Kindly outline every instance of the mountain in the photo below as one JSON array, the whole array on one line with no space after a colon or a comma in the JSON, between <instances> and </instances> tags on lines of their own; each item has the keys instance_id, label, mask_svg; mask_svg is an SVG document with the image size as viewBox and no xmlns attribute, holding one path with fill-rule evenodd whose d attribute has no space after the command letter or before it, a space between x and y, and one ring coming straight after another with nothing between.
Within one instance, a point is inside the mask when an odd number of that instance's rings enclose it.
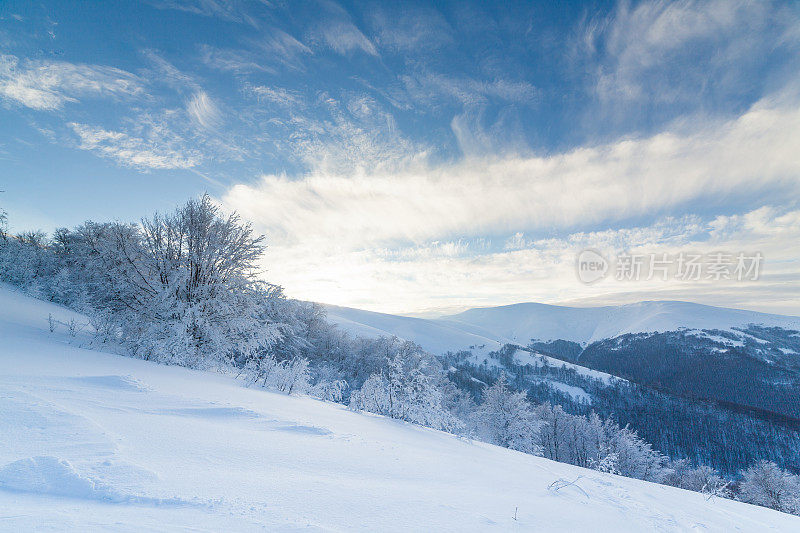
<instances>
[{"instance_id":1,"label":"mountain","mask_svg":"<svg viewBox=\"0 0 800 533\"><path fill-rule=\"evenodd\" d=\"M241 382L222 374L161 365L98 351L85 331L85 317L0 287L0 463L0 529L11 531L57 530L62 531L136 530L269 531L526 531L530 530L577 531L602 528L615 531L671 530L742 531L788 531L800 529L800 518L763 508L563 464L378 416L356 413L336 404L244 387ZM74 337L68 325L76 323Z\"/></svg>"}]
</instances>

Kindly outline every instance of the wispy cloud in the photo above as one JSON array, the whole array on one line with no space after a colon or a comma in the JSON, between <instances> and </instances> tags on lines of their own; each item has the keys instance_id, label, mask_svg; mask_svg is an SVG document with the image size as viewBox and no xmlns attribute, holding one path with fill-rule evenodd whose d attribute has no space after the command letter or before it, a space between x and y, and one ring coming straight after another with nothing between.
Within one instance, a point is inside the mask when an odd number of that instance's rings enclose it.
<instances>
[{"instance_id":1,"label":"wispy cloud","mask_svg":"<svg viewBox=\"0 0 800 533\"><path fill-rule=\"evenodd\" d=\"M240 0L147 0L148 3L160 9L172 9L209 17L213 17L236 22L242 22L254 27L259 27L258 18L252 12L253 5L258 3L252 3Z\"/></svg>"},{"instance_id":2,"label":"wispy cloud","mask_svg":"<svg viewBox=\"0 0 800 533\"><path fill-rule=\"evenodd\" d=\"M202 90L202 88L194 76L187 74L179 69L155 50L147 49L141 52L144 57L152 64L154 70L153 77L170 87L180 92L189 91L197 92Z\"/></svg>"},{"instance_id":3,"label":"wispy cloud","mask_svg":"<svg viewBox=\"0 0 800 533\"><path fill-rule=\"evenodd\" d=\"M284 107L295 107L303 104L303 98L298 92L279 87L270 87L262 85L256 85L246 84L243 89L246 94L255 96L259 102L267 102L277 104Z\"/></svg>"},{"instance_id":4,"label":"wispy cloud","mask_svg":"<svg viewBox=\"0 0 800 533\"><path fill-rule=\"evenodd\" d=\"M743 197L776 189L800 193L800 164L794 148L800 140L800 112L794 104L781 105L770 99L761 102L736 119L689 131L669 131L650 137L591 148L583 148L547 157L522 157L470 160L450 166L360 176L314 174L295 180L266 175L258 186L240 185L228 192L227 201L290 240L319 236L341 239L342 234L356 235L360 242L377 242L396 239L435 239L450 235L508 231L540 227L566 227L612 221L663 211L703 199L711 205L723 195Z\"/></svg>"},{"instance_id":5,"label":"wispy cloud","mask_svg":"<svg viewBox=\"0 0 800 533\"><path fill-rule=\"evenodd\" d=\"M378 52L373 43L352 23L348 21L341 21L331 25L325 24L320 28L320 32L325 42L335 51L343 55L359 50L373 56L379 56Z\"/></svg>"},{"instance_id":6,"label":"wispy cloud","mask_svg":"<svg viewBox=\"0 0 800 533\"><path fill-rule=\"evenodd\" d=\"M443 99L451 99L465 105L473 106L486 103L491 99L507 102L531 105L537 103L537 89L528 82L503 79L484 80L461 77L456 77L430 72L425 73L404 75L402 79L406 89L415 101L428 103Z\"/></svg>"},{"instance_id":7,"label":"wispy cloud","mask_svg":"<svg viewBox=\"0 0 800 533\"><path fill-rule=\"evenodd\" d=\"M197 166L201 160L201 155L195 150L187 150L180 146L179 140L164 137L160 131L152 131L148 138L133 137L125 133L106 130L99 127L70 122L70 126L79 139L78 148L94 152L102 157L112 159L121 165L143 170L164 169L187 169Z\"/></svg>"},{"instance_id":8,"label":"wispy cloud","mask_svg":"<svg viewBox=\"0 0 800 533\"><path fill-rule=\"evenodd\" d=\"M326 13L325 19L319 21L313 34L337 53L345 55L358 51L377 57L379 54L373 42L357 27L348 13L338 4L330 0L320 0L319 4Z\"/></svg>"},{"instance_id":9,"label":"wispy cloud","mask_svg":"<svg viewBox=\"0 0 800 533\"><path fill-rule=\"evenodd\" d=\"M795 10L774 3L745 0L714 0L707 2L687 0L679 2L645 1L634 5L621 1L614 12L604 19L592 19L586 24L584 39L587 49L599 62L595 88L600 98L607 100L673 102L704 101L703 95L720 98L752 87L752 82L765 58L780 53L796 55L800 49L800 21ZM787 62L786 69L797 68L797 60Z\"/></svg>"},{"instance_id":10,"label":"wispy cloud","mask_svg":"<svg viewBox=\"0 0 800 533\"><path fill-rule=\"evenodd\" d=\"M0 98L37 110L54 110L62 108L67 102L78 102L81 97L128 97L145 95L144 84L140 78L129 72L113 67L72 63L60 61L30 60L21 60L12 55L0 55Z\"/></svg>"},{"instance_id":11,"label":"wispy cloud","mask_svg":"<svg viewBox=\"0 0 800 533\"><path fill-rule=\"evenodd\" d=\"M262 71L271 72L272 70L263 65L261 60L256 54L249 50L223 49L204 44L200 46L200 53L201 61L211 68L225 72L232 72L240 75L249 73Z\"/></svg>"},{"instance_id":12,"label":"wispy cloud","mask_svg":"<svg viewBox=\"0 0 800 533\"><path fill-rule=\"evenodd\" d=\"M198 125L209 130L215 130L220 127L223 122L223 118L222 113L217 105L208 95L205 91L200 91L191 97L186 106L187 111L192 120Z\"/></svg>"},{"instance_id":13,"label":"wispy cloud","mask_svg":"<svg viewBox=\"0 0 800 533\"><path fill-rule=\"evenodd\" d=\"M440 12L431 6L420 7L407 4L401 5L388 4L383 6L377 7L367 15L370 23L377 33L376 41L380 47L396 52L426 52L454 44L453 28L447 22Z\"/></svg>"},{"instance_id":14,"label":"wispy cloud","mask_svg":"<svg viewBox=\"0 0 800 533\"><path fill-rule=\"evenodd\" d=\"M656 135L541 157L472 158L456 164L432 166L423 159L406 163L405 169L387 169L351 174L316 172L294 179L270 174L256 184L236 184L222 198L222 202L251 220L270 237L273 278L298 296L382 308L367 296L380 285L384 302L394 299L384 294L388 286L398 289L395 311L414 309L412 302L431 301L430 290L444 298L448 290L454 291L450 301L469 300L471 304L506 302L530 291L526 298L566 299L579 297L579 290L561 294L533 289L532 280L552 278L547 266L572 261L577 245L640 246L656 242L665 247L694 240L722 239L722 229L744 224L739 218L710 222L695 216L672 218L646 229L585 231L581 228L613 227L638 218L685 212L702 203L705 211L724 208L731 203L749 204L800 196L800 161L796 156L800 116L795 98L766 98L735 119L691 128L685 124ZM755 214L747 215L747 231L733 232L757 234L777 225L789 229L796 214L771 213L759 225ZM432 263L428 252L424 264L413 265L415 249L435 243L454 243ZM499 237L492 253L472 253L474 239ZM786 233L765 243L776 253L794 237ZM410 259L399 262L391 254L405 248ZM479 286L468 299L463 288ZM575 282L571 268L563 283ZM569 236L543 239L547 233ZM442 280L443 271L456 281Z\"/></svg>"},{"instance_id":15,"label":"wispy cloud","mask_svg":"<svg viewBox=\"0 0 800 533\"><path fill-rule=\"evenodd\" d=\"M308 56L313 55L312 51L307 45L288 33L278 28L269 28L265 33L263 37L247 39L247 42L256 49L260 51L258 54L262 61L296 70L304 70L304 61Z\"/></svg>"}]
</instances>

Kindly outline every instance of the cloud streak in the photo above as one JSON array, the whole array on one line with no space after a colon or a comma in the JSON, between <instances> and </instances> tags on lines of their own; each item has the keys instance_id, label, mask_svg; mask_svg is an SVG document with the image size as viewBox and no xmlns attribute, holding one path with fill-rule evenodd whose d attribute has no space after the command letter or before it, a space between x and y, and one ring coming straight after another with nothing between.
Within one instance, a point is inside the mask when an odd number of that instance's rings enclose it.
<instances>
[{"instance_id":1,"label":"cloud streak","mask_svg":"<svg viewBox=\"0 0 800 533\"><path fill-rule=\"evenodd\" d=\"M144 96L145 92L142 80L129 72L113 67L72 63L59 61L22 60L12 55L0 55L0 97L8 101L39 111L50 111L60 109L67 103L74 103L85 97L112 97L119 98Z\"/></svg>"},{"instance_id":2,"label":"cloud streak","mask_svg":"<svg viewBox=\"0 0 800 533\"><path fill-rule=\"evenodd\" d=\"M654 246L665 252L692 244L711 252L715 245L751 246L788 261L790 278L800 259L787 250L797 236L797 211L756 209L768 201L800 196L800 161L796 156L800 127L800 109L793 94L764 98L737 118L697 126L683 122L655 135L539 157L474 158L447 165L432 166L424 159L410 162L401 170L344 174L316 171L296 179L268 174L255 184L236 184L220 199L227 208L237 210L268 235L271 246L269 270L271 280L284 284L291 295L392 312L411 311L440 300L456 306L497 304L530 299L554 302L636 291L681 290L677 294L692 295L692 287L643 286L588 289L576 282L572 265L576 248L590 246L616 250ZM690 213L701 204L704 212L729 209L738 197L740 205L754 205L753 211L710 219ZM663 220L651 226L596 231L592 228L616 226L660 214ZM796 305L800 296L796 291L775 305ZM712 303L715 287L702 287ZM780 294L776 284L772 298Z\"/></svg>"},{"instance_id":3,"label":"cloud streak","mask_svg":"<svg viewBox=\"0 0 800 533\"><path fill-rule=\"evenodd\" d=\"M186 151L175 145L174 141L152 137L148 139L131 136L125 133L106 130L102 128L78 123L70 123L69 125L79 139L78 148L96 153L102 157L114 160L120 165L144 170L165 169L190 169L198 165L201 160L200 154L193 150Z\"/></svg>"},{"instance_id":4,"label":"cloud streak","mask_svg":"<svg viewBox=\"0 0 800 533\"><path fill-rule=\"evenodd\" d=\"M200 91L195 94L187 103L186 109L188 114L195 123L203 128L210 130L215 130L221 126L223 122L223 118L222 113L217 105L208 95L205 91Z\"/></svg>"},{"instance_id":5,"label":"cloud streak","mask_svg":"<svg viewBox=\"0 0 800 533\"><path fill-rule=\"evenodd\" d=\"M317 238L353 240L353 246L430 239L541 228L565 228L611 222L673 209L701 200L713 205L720 198L764 194L777 189L787 193L800 194L800 162L795 153L800 139L800 111L795 104L767 98L736 119L695 129L683 126L646 138L625 140L597 147L582 148L546 157L483 158L440 167L411 168L400 172L351 176L315 172L298 179L265 175L257 185L235 185L224 198L225 202L257 221L276 238L288 243Z\"/></svg>"},{"instance_id":6,"label":"cloud streak","mask_svg":"<svg viewBox=\"0 0 800 533\"><path fill-rule=\"evenodd\" d=\"M627 2L620 2L612 14L600 20L591 20L584 30L584 41L588 49L599 61L595 89L601 100L628 102L646 100L664 103L696 102L704 96L729 96L752 86L754 75L767 57L782 53L796 56L800 47L800 24L795 10L768 1L760 2L745 0L714 0L706 2L685 0L678 2L643 1L633 7ZM787 69L796 68L797 60L790 60L785 65Z\"/></svg>"}]
</instances>

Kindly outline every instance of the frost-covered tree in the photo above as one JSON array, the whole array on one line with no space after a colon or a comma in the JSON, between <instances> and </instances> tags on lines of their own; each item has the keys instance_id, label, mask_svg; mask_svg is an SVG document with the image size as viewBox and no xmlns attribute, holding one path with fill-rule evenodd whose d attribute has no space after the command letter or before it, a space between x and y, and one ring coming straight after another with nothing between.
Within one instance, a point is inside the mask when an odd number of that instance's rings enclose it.
<instances>
[{"instance_id":1,"label":"frost-covered tree","mask_svg":"<svg viewBox=\"0 0 800 533\"><path fill-rule=\"evenodd\" d=\"M475 425L477 435L487 442L527 453L539 454L541 450L538 443L539 439L539 433L542 423L536 418L524 393L511 390L508 386L505 374L501 374L494 384L484 390L483 399L475 414Z\"/></svg>"},{"instance_id":2,"label":"frost-covered tree","mask_svg":"<svg viewBox=\"0 0 800 533\"><path fill-rule=\"evenodd\" d=\"M789 513L800 514L800 477L792 474L779 468L775 463L768 461L761 461L742 472L742 480L739 486L738 498L742 501L767 507Z\"/></svg>"},{"instance_id":3,"label":"frost-covered tree","mask_svg":"<svg viewBox=\"0 0 800 533\"><path fill-rule=\"evenodd\" d=\"M0 242L0 280L23 288L33 295L49 298L48 287L57 267L53 255L49 252L47 236L42 231L29 231L13 236L4 234Z\"/></svg>"},{"instance_id":4,"label":"frost-covered tree","mask_svg":"<svg viewBox=\"0 0 800 533\"><path fill-rule=\"evenodd\" d=\"M423 354L415 351L401 350L389 359L386 370L371 375L364 383L361 388L351 394L350 405L353 409L368 411L438 429L451 430L458 428L461 424L443 405L443 395L437 384L437 369L429 368Z\"/></svg>"},{"instance_id":5,"label":"frost-covered tree","mask_svg":"<svg viewBox=\"0 0 800 533\"><path fill-rule=\"evenodd\" d=\"M261 357L249 359L244 369L250 382L270 389L289 394L309 392L311 387L310 382L309 361L303 357L279 361L269 354Z\"/></svg>"},{"instance_id":6,"label":"frost-covered tree","mask_svg":"<svg viewBox=\"0 0 800 533\"><path fill-rule=\"evenodd\" d=\"M269 300L281 297L280 290L257 279L257 261L264 249L263 238L254 234L250 224L242 223L236 214L223 216L207 195L198 200L191 200L170 215L157 215L142 222L141 226L121 224L86 225L78 231L82 261L92 264L98 277L88 281L92 286L93 304L114 327L110 329L136 354L142 357L189 366L204 366L238 359L245 360L280 337L280 326L269 320Z\"/></svg>"},{"instance_id":7,"label":"frost-covered tree","mask_svg":"<svg viewBox=\"0 0 800 533\"><path fill-rule=\"evenodd\" d=\"M729 498L731 495L730 486L730 482L722 478L716 470L708 466L702 465L695 468L688 459L679 459L670 462L661 481L665 484L706 494L712 496Z\"/></svg>"},{"instance_id":8,"label":"frost-covered tree","mask_svg":"<svg viewBox=\"0 0 800 533\"><path fill-rule=\"evenodd\" d=\"M608 453L616 455L616 469L621 475L651 481L659 482L664 474L664 465L666 458L660 453L653 449L651 445L639 437L636 432L627 427L622 428L610 420L606 420L604 424L605 441L604 446Z\"/></svg>"}]
</instances>

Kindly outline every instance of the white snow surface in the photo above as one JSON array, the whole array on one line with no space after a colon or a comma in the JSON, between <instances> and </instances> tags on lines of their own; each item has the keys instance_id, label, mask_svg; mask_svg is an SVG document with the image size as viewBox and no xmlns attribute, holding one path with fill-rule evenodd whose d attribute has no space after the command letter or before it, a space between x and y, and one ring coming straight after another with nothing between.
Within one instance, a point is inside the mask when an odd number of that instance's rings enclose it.
<instances>
[{"instance_id":1,"label":"white snow surface","mask_svg":"<svg viewBox=\"0 0 800 533\"><path fill-rule=\"evenodd\" d=\"M584 345L600 340L612 338L627 334L675 331L683 328L732 331L737 327L746 327L751 324L781 327L787 329L800 329L800 317L786 316L675 301L648 301L627 305L579 308L533 303L524 303L497 307L477 308L436 319L419 319L327 305L329 320L354 334L367 336L392 335L416 342L434 354L465 349L480 344L485 348L475 352L482 354L510 343L525 346L532 341L568 340Z\"/></svg>"},{"instance_id":2,"label":"white snow surface","mask_svg":"<svg viewBox=\"0 0 800 533\"><path fill-rule=\"evenodd\" d=\"M166 366L82 348L64 331L49 332L47 317L51 312L69 320L73 313L0 287L0 531L652 531L800 531L800 518L733 501L707 498L700 494L574 467L376 416L352 412L339 405L247 388L227 375ZM562 477L580 486L549 490L550 484Z\"/></svg>"}]
</instances>

